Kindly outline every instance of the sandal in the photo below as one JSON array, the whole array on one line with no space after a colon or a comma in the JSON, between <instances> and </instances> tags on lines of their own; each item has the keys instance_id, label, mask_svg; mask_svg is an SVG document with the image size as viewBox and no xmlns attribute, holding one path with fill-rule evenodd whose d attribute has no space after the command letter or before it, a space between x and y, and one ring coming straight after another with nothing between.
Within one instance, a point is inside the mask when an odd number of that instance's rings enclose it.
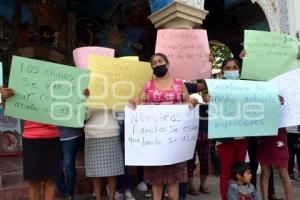
<instances>
[{"instance_id":1,"label":"sandal","mask_svg":"<svg viewBox=\"0 0 300 200\"><path fill-rule=\"evenodd\" d=\"M199 193L195 190L197 189L193 188L188 190L188 194L195 196L199 195Z\"/></svg>"},{"instance_id":2,"label":"sandal","mask_svg":"<svg viewBox=\"0 0 300 200\"><path fill-rule=\"evenodd\" d=\"M204 187L200 186L199 191L200 192L206 194L210 194L210 192L206 186Z\"/></svg>"}]
</instances>

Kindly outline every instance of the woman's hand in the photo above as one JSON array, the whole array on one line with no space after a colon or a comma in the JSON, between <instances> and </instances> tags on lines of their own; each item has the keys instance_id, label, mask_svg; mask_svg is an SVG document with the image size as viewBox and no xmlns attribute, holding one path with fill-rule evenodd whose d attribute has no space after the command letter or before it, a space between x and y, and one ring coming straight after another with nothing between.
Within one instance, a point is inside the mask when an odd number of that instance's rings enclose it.
<instances>
[{"instance_id":1,"label":"woman's hand","mask_svg":"<svg viewBox=\"0 0 300 200\"><path fill-rule=\"evenodd\" d=\"M209 103L211 98L210 95L204 95L203 97L202 95L203 101L203 102L208 103Z\"/></svg>"},{"instance_id":2,"label":"woman's hand","mask_svg":"<svg viewBox=\"0 0 300 200\"><path fill-rule=\"evenodd\" d=\"M138 104L137 100L133 98L128 101L128 106L133 109L135 109Z\"/></svg>"},{"instance_id":3,"label":"woman's hand","mask_svg":"<svg viewBox=\"0 0 300 200\"><path fill-rule=\"evenodd\" d=\"M14 91L10 88L1 87L0 90L1 96L4 100L13 96L14 96Z\"/></svg>"},{"instance_id":4,"label":"woman's hand","mask_svg":"<svg viewBox=\"0 0 300 200\"><path fill-rule=\"evenodd\" d=\"M84 89L83 93L86 98L88 98L90 96L90 92L88 88Z\"/></svg>"},{"instance_id":5,"label":"woman's hand","mask_svg":"<svg viewBox=\"0 0 300 200\"><path fill-rule=\"evenodd\" d=\"M284 98L283 97L279 95L280 104L283 105L284 105Z\"/></svg>"},{"instance_id":6,"label":"woman's hand","mask_svg":"<svg viewBox=\"0 0 300 200\"><path fill-rule=\"evenodd\" d=\"M239 56L242 60L246 55L246 53L244 49L240 52Z\"/></svg>"},{"instance_id":7,"label":"woman's hand","mask_svg":"<svg viewBox=\"0 0 300 200\"><path fill-rule=\"evenodd\" d=\"M195 108L198 103L199 103L197 99L192 97L189 99L189 100L188 104L190 108Z\"/></svg>"}]
</instances>

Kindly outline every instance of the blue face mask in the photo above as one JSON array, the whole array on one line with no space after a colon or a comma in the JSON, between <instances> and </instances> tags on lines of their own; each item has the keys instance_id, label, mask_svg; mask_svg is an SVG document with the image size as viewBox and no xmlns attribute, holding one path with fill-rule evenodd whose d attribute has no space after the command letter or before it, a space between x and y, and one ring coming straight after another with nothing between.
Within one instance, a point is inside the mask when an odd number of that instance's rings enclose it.
<instances>
[{"instance_id":1,"label":"blue face mask","mask_svg":"<svg viewBox=\"0 0 300 200\"><path fill-rule=\"evenodd\" d=\"M239 71L237 70L233 70L235 71L224 71L224 76L222 76L226 79L235 80L239 78Z\"/></svg>"}]
</instances>

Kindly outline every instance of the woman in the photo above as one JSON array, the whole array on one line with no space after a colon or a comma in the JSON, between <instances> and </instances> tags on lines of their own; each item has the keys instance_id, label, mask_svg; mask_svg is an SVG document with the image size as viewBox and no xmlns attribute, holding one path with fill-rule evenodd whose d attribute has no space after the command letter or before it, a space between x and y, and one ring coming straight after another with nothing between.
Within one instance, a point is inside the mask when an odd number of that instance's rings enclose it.
<instances>
[{"instance_id":1,"label":"woman","mask_svg":"<svg viewBox=\"0 0 300 200\"><path fill-rule=\"evenodd\" d=\"M227 200L227 192L228 184L230 180L231 170L233 164L239 162L244 162L246 157L247 149L247 143L245 138L225 138L219 139L219 137L216 141L217 152L218 152L220 159L221 170L220 181L220 189L222 200ZM240 74L239 72L240 68L239 67L239 63L236 59L232 58L228 58L223 61L222 66L223 79L235 80L239 79ZM203 101L207 102L210 100L209 95L203 97Z\"/></svg>"},{"instance_id":2,"label":"woman","mask_svg":"<svg viewBox=\"0 0 300 200\"><path fill-rule=\"evenodd\" d=\"M101 200L101 187L102 183L101 178L107 178L107 181L109 193L109 200L115 200L116 184L116 180L118 175L124 175L124 160L123 156L121 143L119 135L119 125L117 119L113 115L112 110L98 109L94 108L89 110L88 111L86 116L87 120L84 127L85 135L85 160L86 176L92 178L93 188L96 196L96 200Z\"/></svg>"},{"instance_id":3,"label":"woman","mask_svg":"<svg viewBox=\"0 0 300 200\"><path fill-rule=\"evenodd\" d=\"M56 191L55 178L59 173L59 166L61 150L60 145L59 135L59 131L56 126L29 121L25 121L23 131L22 137L23 155L23 170L24 180L29 182L28 190L28 194L29 200L36 200L40 199L41 190L43 194L43 199L48 200L54 200ZM1 93L4 102L6 98L12 97L14 94L13 90L9 88L1 88Z\"/></svg>"},{"instance_id":4,"label":"woman","mask_svg":"<svg viewBox=\"0 0 300 200\"><path fill-rule=\"evenodd\" d=\"M288 170L288 163L289 155L287 143L287 136L285 128L279 128L277 136L264 137L260 137L256 153L256 161L260 163L261 167L261 176L260 181L262 196L263 200L274 199L274 197L267 195L269 194L268 189L269 183L270 171L274 165L277 170L281 179L286 198L286 200L292 200L291 193L291 184L289 175ZM240 56L243 57L247 54L244 50ZM283 104L283 99L284 98L280 97L281 104ZM300 53L298 53L297 58L299 61L300 57Z\"/></svg>"},{"instance_id":5,"label":"woman","mask_svg":"<svg viewBox=\"0 0 300 200\"><path fill-rule=\"evenodd\" d=\"M157 53L152 56L150 60L154 75L153 80L147 81L138 101L130 100L130 104L134 107L138 104L153 104L157 105L164 104L171 104L190 103L188 92L182 80L176 79L171 78L168 72L169 63L168 59L163 53ZM165 166L145 167L144 170L144 178L146 182L152 185L153 196L153 200L161 200L163 192L163 187L166 183L168 186L168 198L172 200L179 200L179 183L187 182L187 162L183 162L177 164Z\"/></svg>"},{"instance_id":6,"label":"woman","mask_svg":"<svg viewBox=\"0 0 300 200\"><path fill-rule=\"evenodd\" d=\"M274 136L266 137L261 137L257 150L256 156L257 162L259 162L261 166L261 181L260 179L262 196L263 200L269 200L268 193L268 189L270 169L273 165L277 170L281 179L286 198L286 200L290 200L292 199L290 178L288 172L288 160L289 156L287 144L287 134L285 128L280 128L278 131L278 135Z\"/></svg>"},{"instance_id":7,"label":"woman","mask_svg":"<svg viewBox=\"0 0 300 200\"><path fill-rule=\"evenodd\" d=\"M207 109L208 109L207 105L203 104L201 104L199 108L200 110L200 122L197 141L196 143L196 147L193 159L189 160L188 163L188 193L192 195L198 195L198 191L199 191L200 192L206 194L210 194L210 192L207 187L206 184L207 179L209 171L209 157L210 141L208 138L208 129L207 116L208 118ZM196 157L196 151L197 153L200 164L200 185L199 190L197 191L194 187L193 184L193 173L196 168L196 163L195 165Z\"/></svg>"}]
</instances>

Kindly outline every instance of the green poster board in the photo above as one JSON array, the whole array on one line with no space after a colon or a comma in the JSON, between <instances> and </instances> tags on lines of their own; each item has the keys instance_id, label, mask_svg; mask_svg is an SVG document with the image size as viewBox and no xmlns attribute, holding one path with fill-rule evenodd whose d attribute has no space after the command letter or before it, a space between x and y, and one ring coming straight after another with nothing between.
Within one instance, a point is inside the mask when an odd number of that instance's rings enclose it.
<instances>
[{"instance_id":1,"label":"green poster board","mask_svg":"<svg viewBox=\"0 0 300 200\"><path fill-rule=\"evenodd\" d=\"M83 90L88 87L89 77L89 71L64 65L26 58L14 56L12 62L9 83L9 87L15 91L15 95L7 100L5 110L5 116L8 116L42 123L72 127L82 127L85 116L85 98L83 94Z\"/></svg>"},{"instance_id":2,"label":"green poster board","mask_svg":"<svg viewBox=\"0 0 300 200\"><path fill-rule=\"evenodd\" d=\"M246 53L246 55L243 60L243 66L241 76L242 79L255 80L269 80L279 75L289 71L297 68L297 59L296 59L298 51L297 43L296 39L290 36L275 32L255 31L245 30L244 37L244 46Z\"/></svg>"},{"instance_id":3,"label":"green poster board","mask_svg":"<svg viewBox=\"0 0 300 200\"><path fill-rule=\"evenodd\" d=\"M234 137L257 136L263 136L276 135L280 119L280 110L279 93L276 87L272 84L268 82L254 81L230 80L206 80L211 98L209 105L208 132L209 138L223 138Z\"/></svg>"}]
</instances>

